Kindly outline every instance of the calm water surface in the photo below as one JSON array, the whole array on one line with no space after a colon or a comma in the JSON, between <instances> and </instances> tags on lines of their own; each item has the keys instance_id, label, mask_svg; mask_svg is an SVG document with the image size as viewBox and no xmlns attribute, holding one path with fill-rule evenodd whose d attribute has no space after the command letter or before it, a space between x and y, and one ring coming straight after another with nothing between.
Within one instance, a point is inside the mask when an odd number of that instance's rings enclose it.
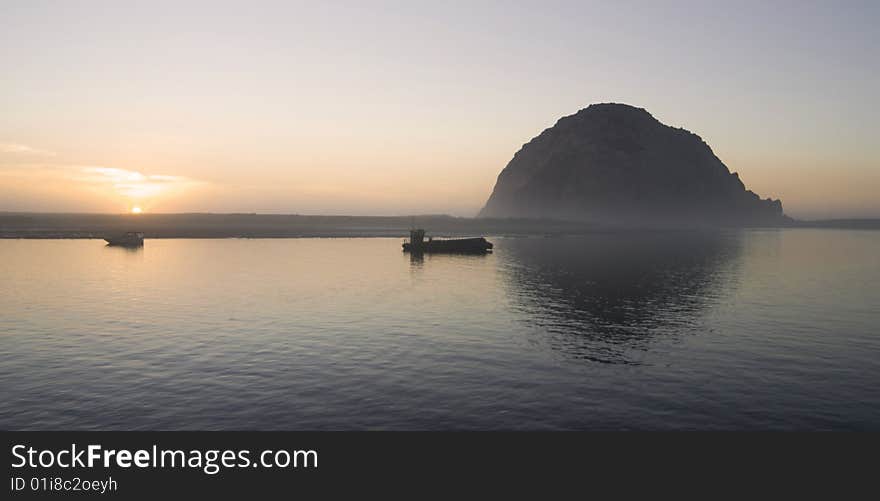
<instances>
[{"instance_id":1,"label":"calm water surface","mask_svg":"<svg viewBox=\"0 0 880 501\"><path fill-rule=\"evenodd\" d=\"M148 240L142 250L111 249L98 240L0 240L0 429L880 429L880 232L806 229L715 233L611 233L559 238L495 238L496 253L486 256L428 256L418 260L400 252L399 239Z\"/></svg>"}]
</instances>

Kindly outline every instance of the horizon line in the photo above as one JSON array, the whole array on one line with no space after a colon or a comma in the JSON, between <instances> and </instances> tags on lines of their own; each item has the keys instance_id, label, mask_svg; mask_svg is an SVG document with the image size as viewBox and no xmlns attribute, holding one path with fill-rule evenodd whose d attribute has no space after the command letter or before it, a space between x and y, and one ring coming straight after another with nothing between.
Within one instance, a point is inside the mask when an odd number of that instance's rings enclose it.
<instances>
[{"instance_id":1,"label":"horizon line","mask_svg":"<svg viewBox=\"0 0 880 501\"><path fill-rule=\"evenodd\" d=\"M551 221L573 223L580 223L576 221L544 218L502 217L459 216L443 213L402 214L386 215L322 214L283 213L239 212L148 212L135 214L130 212L86 212L28 211L0 210L0 215L54 215L77 216L125 216L133 218L140 218L154 216L183 216L190 215L225 216L311 217L354 218L391 218L424 217L459 219L486 220ZM789 216L794 222L821 222L844 221L880 221L880 215L839 217L805 219Z\"/></svg>"}]
</instances>

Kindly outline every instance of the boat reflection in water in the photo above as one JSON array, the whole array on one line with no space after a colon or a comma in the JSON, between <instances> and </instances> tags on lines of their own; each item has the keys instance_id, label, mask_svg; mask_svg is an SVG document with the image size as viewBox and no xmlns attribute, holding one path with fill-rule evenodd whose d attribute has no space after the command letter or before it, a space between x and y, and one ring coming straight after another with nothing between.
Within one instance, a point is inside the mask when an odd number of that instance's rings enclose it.
<instances>
[{"instance_id":1,"label":"boat reflection in water","mask_svg":"<svg viewBox=\"0 0 880 501\"><path fill-rule=\"evenodd\" d=\"M134 248L141 247L144 245L144 234L141 232L127 232L125 233L116 235L108 236L104 238L108 246L114 246Z\"/></svg>"},{"instance_id":2,"label":"boat reflection in water","mask_svg":"<svg viewBox=\"0 0 880 501\"><path fill-rule=\"evenodd\" d=\"M435 240L432 236L425 240L425 230L421 229L410 230L410 236L409 241L405 241L402 245L404 252L410 252L415 255L421 253L451 253L474 254L483 254L491 252L494 245L482 237L474 238L442 239Z\"/></svg>"}]
</instances>

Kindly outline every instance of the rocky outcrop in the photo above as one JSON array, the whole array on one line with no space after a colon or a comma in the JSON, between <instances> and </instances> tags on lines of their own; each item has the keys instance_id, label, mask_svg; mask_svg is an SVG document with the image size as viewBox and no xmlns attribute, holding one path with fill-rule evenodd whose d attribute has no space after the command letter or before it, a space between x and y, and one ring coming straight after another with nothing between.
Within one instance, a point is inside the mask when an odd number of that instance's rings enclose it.
<instances>
[{"instance_id":1,"label":"rocky outcrop","mask_svg":"<svg viewBox=\"0 0 880 501\"><path fill-rule=\"evenodd\" d=\"M499 175L493 193L480 213L480 217L518 217L564 219L614 224L729 224L736 225L777 224L786 221L780 200L762 199L746 188L736 173L731 173L700 137L686 130L664 125L643 109L621 104L594 104L573 115L565 117L523 146Z\"/></svg>"}]
</instances>

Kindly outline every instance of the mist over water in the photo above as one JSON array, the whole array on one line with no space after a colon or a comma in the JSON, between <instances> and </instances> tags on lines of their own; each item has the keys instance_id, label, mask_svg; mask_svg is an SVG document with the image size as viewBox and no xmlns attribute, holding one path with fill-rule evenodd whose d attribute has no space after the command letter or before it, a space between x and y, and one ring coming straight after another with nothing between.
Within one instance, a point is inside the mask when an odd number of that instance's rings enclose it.
<instances>
[{"instance_id":1,"label":"mist over water","mask_svg":"<svg viewBox=\"0 0 880 501\"><path fill-rule=\"evenodd\" d=\"M111 248L96 240L0 240L0 429L880 429L880 257L880 231L790 229L717 232L614 232L551 238L493 238L495 254L483 256L428 255L421 258L401 253L399 239L148 240L142 250Z\"/></svg>"}]
</instances>

